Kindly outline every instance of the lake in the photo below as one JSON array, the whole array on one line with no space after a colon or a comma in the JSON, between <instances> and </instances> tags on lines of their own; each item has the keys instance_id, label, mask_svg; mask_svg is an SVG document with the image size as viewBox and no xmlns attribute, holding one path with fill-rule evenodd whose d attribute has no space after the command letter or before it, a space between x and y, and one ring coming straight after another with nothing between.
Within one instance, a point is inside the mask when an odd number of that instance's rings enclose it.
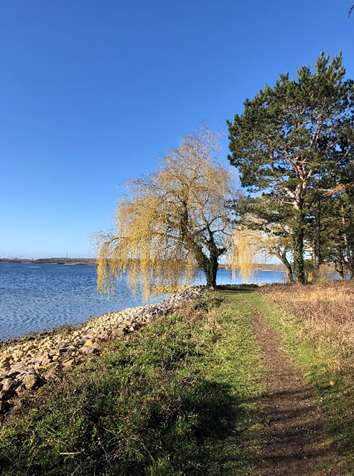
<instances>
[{"instance_id":1,"label":"lake","mask_svg":"<svg viewBox=\"0 0 354 476\"><path fill-rule=\"evenodd\" d=\"M160 301L166 296L154 296L148 302L144 302L141 288L138 289L135 295L128 289L125 277L116 284L116 292L109 298L100 296L96 289L96 267L88 265L65 265L21 263L0 263L0 340L22 336L32 332L47 330L63 325L72 324L77 325L89 319L106 313L140 305ZM286 273L277 271L259 271L252 282L261 283L282 282L286 281ZM217 284L239 284L243 282L237 273L233 280L230 270L220 269L218 273ZM206 284L201 273L196 279L195 284Z\"/></svg>"}]
</instances>

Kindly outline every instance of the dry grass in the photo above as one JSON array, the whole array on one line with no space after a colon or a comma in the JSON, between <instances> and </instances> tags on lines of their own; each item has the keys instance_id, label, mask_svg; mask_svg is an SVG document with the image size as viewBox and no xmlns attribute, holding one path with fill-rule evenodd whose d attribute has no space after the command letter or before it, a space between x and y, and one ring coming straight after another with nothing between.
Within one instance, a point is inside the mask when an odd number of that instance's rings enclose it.
<instances>
[{"instance_id":1,"label":"dry grass","mask_svg":"<svg viewBox=\"0 0 354 476\"><path fill-rule=\"evenodd\" d=\"M258 297L260 305L270 321L282 337L284 345L296 365L300 367L307 379L316 389L317 399L326 422L326 432L340 456L339 466L348 475L354 475L354 392L354 282L346 281L342 282L325 282L306 286L290 285L273 285L262 288Z\"/></svg>"},{"instance_id":2,"label":"dry grass","mask_svg":"<svg viewBox=\"0 0 354 476\"><path fill-rule=\"evenodd\" d=\"M288 285L272 285L263 287L259 291L269 303L283 310L295 320L301 322L301 328L315 344L317 348L330 349L332 357L332 368L353 367L354 343L354 282L347 281L339 282L340 281L306 286Z\"/></svg>"}]
</instances>

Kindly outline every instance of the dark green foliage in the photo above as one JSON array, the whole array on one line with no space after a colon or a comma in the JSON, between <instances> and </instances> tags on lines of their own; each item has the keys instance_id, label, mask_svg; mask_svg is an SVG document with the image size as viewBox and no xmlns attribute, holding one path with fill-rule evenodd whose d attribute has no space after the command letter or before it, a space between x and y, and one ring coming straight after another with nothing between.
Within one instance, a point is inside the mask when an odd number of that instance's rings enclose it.
<instances>
[{"instance_id":1,"label":"dark green foliage","mask_svg":"<svg viewBox=\"0 0 354 476\"><path fill-rule=\"evenodd\" d=\"M237 208L238 212L244 215L252 213L257 219L262 230L265 224L276 223L281 220L292 230L294 241L294 265L296 278L300 282L304 282L304 242L305 238L311 242L311 248L318 249L313 244L318 243L321 223L318 213L320 209L313 206L319 203L319 198L334 188L336 179L346 177L348 172L353 166L353 114L354 110L353 95L353 81L343 79L345 74L341 54L329 61L329 57L322 53L316 62L316 72L312 73L309 67L304 66L299 70L297 79L289 79L289 74L281 75L273 88L267 85L251 100L245 100L243 115L234 115L234 123L228 121L229 135L230 163L239 169L241 176L241 184L250 192L263 192L260 196L244 200L243 209ZM308 226L309 222L317 226Z\"/></svg>"}]
</instances>

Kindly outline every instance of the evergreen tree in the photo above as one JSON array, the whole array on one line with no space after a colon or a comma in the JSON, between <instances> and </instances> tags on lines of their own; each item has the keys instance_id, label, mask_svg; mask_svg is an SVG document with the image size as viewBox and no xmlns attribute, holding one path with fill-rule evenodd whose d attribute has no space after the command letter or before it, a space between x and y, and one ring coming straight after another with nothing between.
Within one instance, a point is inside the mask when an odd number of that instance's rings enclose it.
<instances>
[{"instance_id":1,"label":"evergreen tree","mask_svg":"<svg viewBox=\"0 0 354 476\"><path fill-rule=\"evenodd\" d=\"M314 212L314 202L325 192L324 188L333 186L332 179L352 165L353 159L353 117L354 107L352 95L353 81L343 79L345 75L341 53L330 61L322 52L315 65L316 72L311 72L309 67L303 66L297 73L297 79L289 80L289 74L281 75L273 88L267 85L251 100L245 100L243 114L234 116L234 123L228 121L229 135L230 163L239 169L241 176L241 184L250 192L264 192L256 198L250 198L243 205L243 212L248 213L250 208L264 214L265 207L261 204L272 195L274 207L266 212L277 220L282 218L287 220L286 224L293 232L294 269L296 280L301 283L305 282L304 265L305 238L310 214L310 204ZM314 221L317 227L315 246L320 245L321 218L321 209L317 207ZM320 261L320 250L316 248L317 257Z\"/></svg>"}]
</instances>

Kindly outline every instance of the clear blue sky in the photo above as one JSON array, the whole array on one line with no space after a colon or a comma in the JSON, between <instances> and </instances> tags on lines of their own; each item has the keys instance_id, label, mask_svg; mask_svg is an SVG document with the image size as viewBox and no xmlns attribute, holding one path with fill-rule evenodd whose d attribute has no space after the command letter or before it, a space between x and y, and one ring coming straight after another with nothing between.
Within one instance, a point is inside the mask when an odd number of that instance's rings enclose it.
<instances>
[{"instance_id":1,"label":"clear blue sky","mask_svg":"<svg viewBox=\"0 0 354 476\"><path fill-rule=\"evenodd\" d=\"M122 190L124 179L154 170L156 160L167 148L177 146L179 137L195 129L201 120L206 120L211 128L226 132L225 120L242 111L244 98L252 96L267 83L273 85L279 74L289 71L292 76L304 64L312 67L321 50L333 56L342 50L348 78L354 78L354 14L348 21L346 13L354 0L300 0L296 2L253 0L63 0L0 0L0 174L0 257L49 257L58 256L91 257L90 238L94 232L112 228L111 216ZM226 134L223 143L225 158L227 154Z\"/></svg>"}]
</instances>

